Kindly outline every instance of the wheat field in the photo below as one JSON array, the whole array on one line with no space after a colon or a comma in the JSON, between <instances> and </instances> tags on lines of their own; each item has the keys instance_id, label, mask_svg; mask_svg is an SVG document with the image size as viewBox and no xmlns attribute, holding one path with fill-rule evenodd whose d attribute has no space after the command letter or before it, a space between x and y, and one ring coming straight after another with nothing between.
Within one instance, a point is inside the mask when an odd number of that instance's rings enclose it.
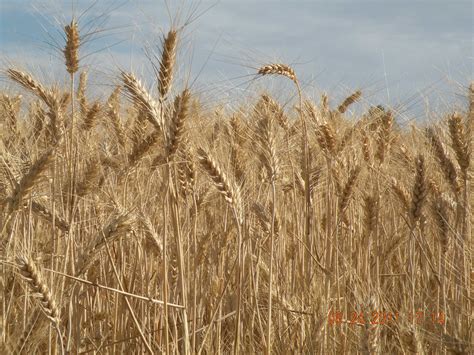
<instances>
[{"instance_id":1,"label":"wheat field","mask_svg":"<svg viewBox=\"0 0 474 355\"><path fill-rule=\"evenodd\" d=\"M399 125L395 108L366 105L363 90L357 90L341 102L334 102L329 92L315 102L307 97L292 66L274 62L258 67L253 75L263 86L267 79L290 82L295 99L285 106L264 90L238 111L203 106L193 88L174 85L182 28L172 28L164 35L155 77L145 80L131 71L116 69L109 93L91 94L87 70L82 68L79 54L82 38L75 19L64 27L64 74L68 79L65 85L41 83L34 74L14 65L0 69L11 90L0 93L0 243L1 354L154 354L158 353L237 354L467 354L473 352L472 163L472 136L474 117L474 85L465 88L464 107L422 124Z\"/></svg>"}]
</instances>

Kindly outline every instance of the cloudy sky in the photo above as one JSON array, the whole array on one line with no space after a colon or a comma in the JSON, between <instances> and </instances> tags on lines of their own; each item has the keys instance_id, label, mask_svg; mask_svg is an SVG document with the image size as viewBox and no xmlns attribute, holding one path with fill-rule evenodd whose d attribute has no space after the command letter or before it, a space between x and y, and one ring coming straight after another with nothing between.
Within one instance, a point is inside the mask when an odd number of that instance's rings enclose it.
<instances>
[{"instance_id":1,"label":"cloudy sky","mask_svg":"<svg viewBox=\"0 0 474 355\"><path fill-rule=\"evenodd\" d=\"M145 53L159 49L160 37L169 27L172 20L179 24L190 22L184 31L180 55L179 77L182 85L187 81L207 99L225 96L234 102L264 88L277 93L287 84L279 80L254 80L255 68L268 62L285 62L293 66L304 85L307 95L317 97L325 90L337 101L358 87L364 91L366 102L372 104L382 103L404 108L406 112L443 108L462 101L463 90L473 78L473 2L469 0L278 0L135 0L64 1L54 0L0 0L0 32L1 66L14 62L35 71L46 80L58 80L65 76L60 51L54 47L62 47L61 27L75 15L80 17L81 30L86 33L98 30L81 49L84 66L88 66L97 87L115 75L118 68L131 69L146 78L152 78L150 64Z\"/></svg>"}]
</instances>

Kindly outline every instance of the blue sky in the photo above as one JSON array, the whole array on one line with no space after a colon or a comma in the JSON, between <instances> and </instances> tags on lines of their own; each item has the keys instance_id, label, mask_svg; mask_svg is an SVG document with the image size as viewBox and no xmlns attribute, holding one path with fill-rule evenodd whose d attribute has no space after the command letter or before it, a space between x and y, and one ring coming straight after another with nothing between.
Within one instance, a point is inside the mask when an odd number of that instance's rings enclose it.
<instances>
[{"instance_id":1,"label":"blue sky","mask_svg":"<svg viewBox=\"0 0 474 355\"><path fill-rule=\"evenodd\" d=\"M446 107L462 100L463 89L473 78L473 2L469 0L432 0L426 1L388 0L276 1L259 0L181 1L167 0L171 14L181 9L181 23L190 16L194 21L185 29L180 55L179 77L182 85L187 81L208 100L227 97L229 102L241 102L243 98L266 88L277 94L289 86L280 80L252 80L255 68L268 62L284 62L293 65L305 87L305 92L310 96L318 97L322 91L328 91L335 102L357 88L362 88L367 104L383 103L406 108L406 112L425 111L428 98L430 110ZM164 0L100 0L81 20L83 30L87 30L88 20L96 18L92 23L106 30L82 48L83 64L90 67L93 84L100 88L102 83L109 82L119 68L132 69L145 78L152 78L149 62L144 54L144 48L159 48L160 36L170 26L170 18ZM65 76L59 51L54 48L54 41L62 45L61 26L69 21L73 13L79 15L93 2L88 0L70 1L44 0L0 0L0 43L2 66L15 62L38 73L46 80L59 80Z\"/></svg>"}]
</instances>

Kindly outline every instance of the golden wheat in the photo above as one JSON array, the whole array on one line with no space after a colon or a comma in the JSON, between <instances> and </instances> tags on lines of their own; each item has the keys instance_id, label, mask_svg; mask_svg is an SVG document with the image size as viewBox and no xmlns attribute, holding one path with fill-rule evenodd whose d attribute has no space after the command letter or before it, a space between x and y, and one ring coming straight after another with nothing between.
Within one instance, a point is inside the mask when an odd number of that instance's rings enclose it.
<instances>
[{"instance_id":1,"label":"golden wheat","mask_svg":"<svg viewBox=\"0 0 474 355\"><path fill-rule=\"evenodd\" d=\"M138 77L124 69L115 74L117 80L102 83L112 92L89 89L86 70L81 72L77 89L73 78L79 70L80 47L88 37L80 38L78 23L74 19L65 27L64 74L72 86L42 83L26 72L13 68L5 69L5 78L18 87L0 92L0 253L1 351L8 353L221 353L298 353L325 354L472 353L472 177L472 133L474 105L474 84L467 93L466 108L448 112L407 129L397 108L367 106L359 89L333 108L331 94L325 92L316 103L303 92L293 67L273 62L256 69L257 76L282 76L296 84L289 92L256 94L234 111L226 102L200 102L201 93L179 75L178 51L185 28L172 28L164 37L154 76L149 80L150 90ZM348 108L358 101L358 108L348 117ZM285 105L276 98L289 95ZM78 129L71 128L77 114ZM71 137L65 137L65 128L71 130Z\"/></svg>"}]
</instances>

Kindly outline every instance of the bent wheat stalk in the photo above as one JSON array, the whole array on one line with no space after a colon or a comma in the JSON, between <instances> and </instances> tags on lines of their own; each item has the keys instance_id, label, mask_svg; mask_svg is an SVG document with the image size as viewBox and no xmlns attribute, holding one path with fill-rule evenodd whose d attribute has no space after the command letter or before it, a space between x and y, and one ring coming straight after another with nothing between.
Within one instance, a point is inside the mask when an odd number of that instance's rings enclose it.
<instances>
[{"instance_id":1,"label":"bent wheat stalk","mask_svg":"<svg viewBox=\"0 0 474 355\"><path fill-rule=\"evenodd\" d=\"M223 196L226 202L231 206L238 231L238 243L237 247L238 253L237 258L238 262L237 264L236 283L238 288L237 303L237 315L235 325L234 354L238 354L240 351L241 323L241 311L243 280L243 266L244 268L243 241L241 228L242 220L242 202L239 188L235 184L231 184L217 163L210 154L207 153L204 149L200 148L198 151L198 158L203 168L209 176L217 189Z\"/></svg>"}]
</instances>

